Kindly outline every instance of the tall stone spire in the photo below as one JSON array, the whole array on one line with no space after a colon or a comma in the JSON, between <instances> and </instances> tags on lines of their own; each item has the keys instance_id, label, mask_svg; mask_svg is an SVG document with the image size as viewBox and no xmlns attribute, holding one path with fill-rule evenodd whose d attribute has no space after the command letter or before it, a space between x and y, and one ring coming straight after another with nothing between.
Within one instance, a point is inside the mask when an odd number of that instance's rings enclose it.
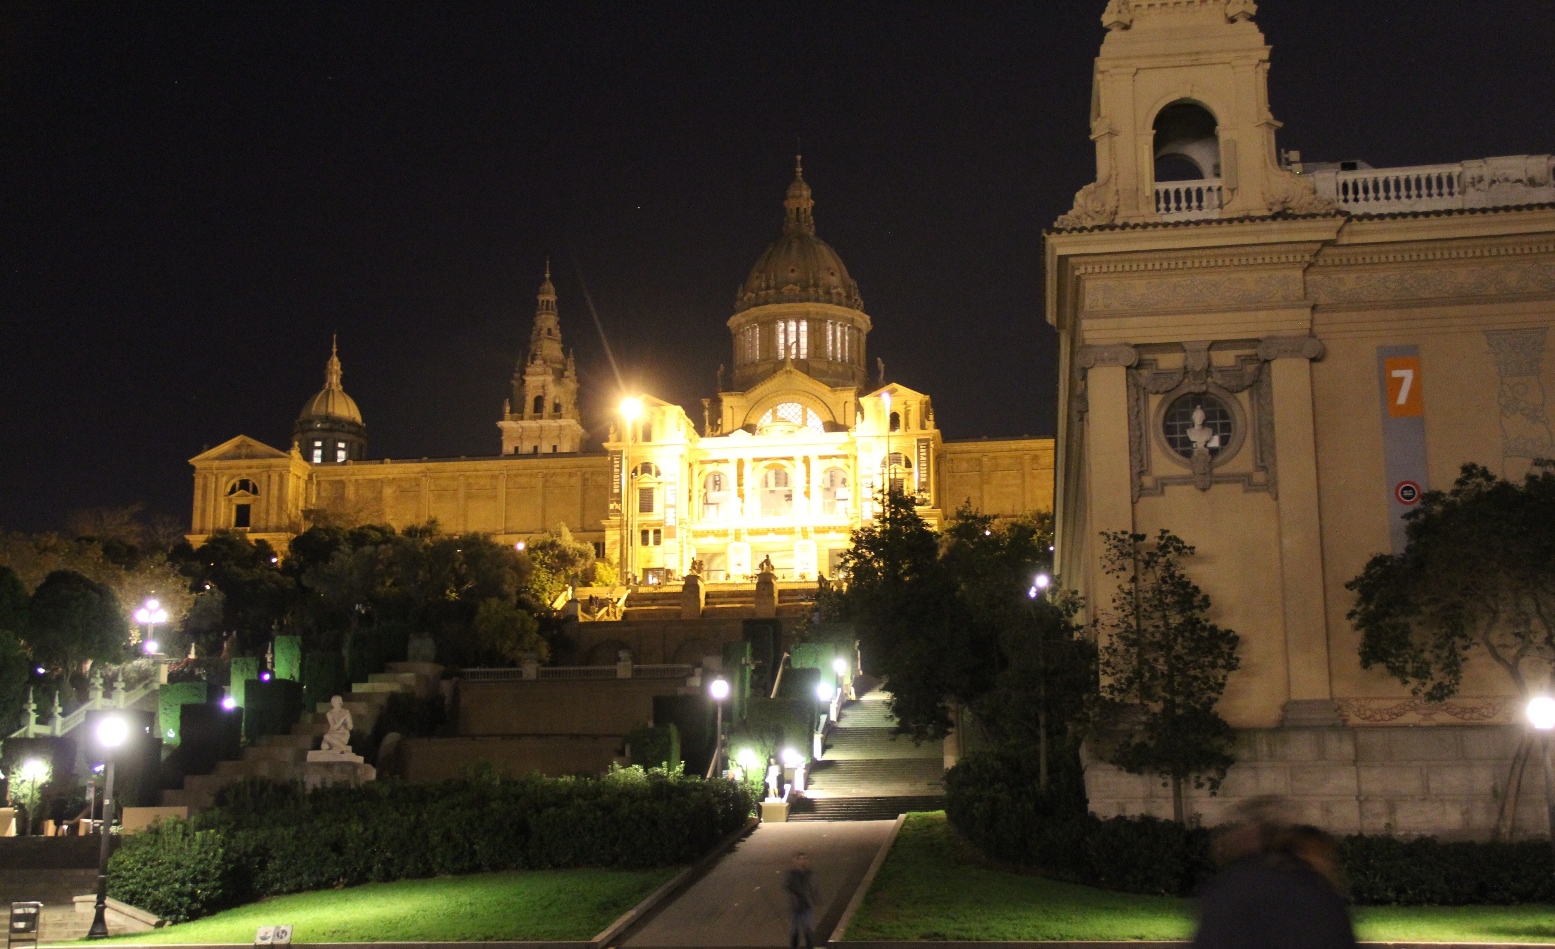
<instances>
[{"instance_id":1,"label":"tall stone spire","mask_svg":"<svg viewBox=\"0 0 1555 949\"><path fill-rule=\"evenodd\" d=\"M528 352L516 368L512 382L512 396L500 422L503 454L538 454L572 452L580 450L583 433L577 407L577 375L572 359L562 348L556 288L552 283L548 257L540 286Z\"/></svg>"}]
</instances>

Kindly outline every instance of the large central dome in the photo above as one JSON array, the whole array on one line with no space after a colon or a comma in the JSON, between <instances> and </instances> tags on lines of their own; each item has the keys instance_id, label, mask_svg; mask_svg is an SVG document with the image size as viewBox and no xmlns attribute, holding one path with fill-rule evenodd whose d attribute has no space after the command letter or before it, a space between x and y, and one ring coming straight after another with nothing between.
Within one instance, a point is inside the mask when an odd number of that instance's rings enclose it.
<instances>
[{"instance_id":1,"label":"large central dome","mask_svg":"<svg viewBox=\"0 0 1555 949\"><path fill-rule=\"evenodd\" d=\"M786 218L782 235L765 250L738 291L734 313L773 303L819 302L863 310L863 305L856 283L851 279L840 257L832 247L815 234L811 188L802 177L802 165L796 162L796 177L788 189L785 202Z\"/></svg>"}]
</instances>

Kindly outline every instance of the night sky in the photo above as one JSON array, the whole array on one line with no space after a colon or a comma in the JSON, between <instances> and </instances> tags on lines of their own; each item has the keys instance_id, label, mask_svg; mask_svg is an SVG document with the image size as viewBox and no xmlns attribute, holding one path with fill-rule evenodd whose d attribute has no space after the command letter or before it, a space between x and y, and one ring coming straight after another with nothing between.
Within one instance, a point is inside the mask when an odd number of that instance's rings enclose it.
<instances>
[{"instance_id":1,"label":"night sky","mask_svg":"<svg viewBox=\"0 0 1555 949\"><path fill-rule=\"evenodd\" d=\"M1095 174L1087 127L1091 62L1101 41L1103 0L1029 0L1023 3L309 3L76 4L41 0L0 4L0 527L55 529L73 508L139 502L188 522L191 456L241 433L284 448L299 407L321 384L331 333L339 332L345 387L365 412L373 457L491 456L499 446L496 420L529 331L544 257L553 258L565 343L576 350L591 432L620 395L580 289L585 281L630 388L682 403L695 420L730 349L727 327L736 287L779 228L797 138L815 195L818 233L842 253L874 323L868 355L884 357L889 379L929 392L947 438L1054 433L1055 343L1041 313L1040 234ZM1555 2L1536 0L1264 0L1257 19L1275 50L1270 93L1282 144L1311 160L1362 159L1382 167L1555 150Z\"/></svg>"}]
</instances>

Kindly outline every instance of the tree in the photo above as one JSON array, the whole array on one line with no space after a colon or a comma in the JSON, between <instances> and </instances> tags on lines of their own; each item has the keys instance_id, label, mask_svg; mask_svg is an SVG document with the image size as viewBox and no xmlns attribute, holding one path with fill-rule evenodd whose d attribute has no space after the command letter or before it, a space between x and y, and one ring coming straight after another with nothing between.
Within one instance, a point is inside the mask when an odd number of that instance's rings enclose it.
<instances>
[{"instance_id":1,"label":"tree","mask_svg":"<svg viewBox=\"0 0 1555 949\"><path fill-rule=\"evenodd\" d=\"M1079 732L1072 729L1095 687L1094 649L1072 621L1080 602L1070 593L1034 600L1029 594L1036 575L1051 570L1052 520L1046 513L1002 520L962 507L940 536L920 518L911 499L892 497L879 521L855 532L853 545L841 562L848 582L823 593L823 611L832 617L855 622L867 667L889 678L893 708L900 729L920 739L944 737L953 725L953 705L967 710L994 743L1018 746L1022 753L1035 753L1047 774L1050 738L1062 737L1071 751L1077 751Z\"/></svg>"},{"instance_id":2,"label":"tree","mask_svg":"<svg viewBox=\"0 0 1555 949\"><path fill-rule=\"evenodd\" d=\"M8 734L16 728L23 707L32 665L20 637L25 632L28 600L26 589L13 571L5 567L0 567L0 735Z\"/></svg>"},{"instance_id":3,"label":"tree","mask_svg":"<svg viewBox=\"0 0 1555 949\"><path fill-rule=\"evenodd\" d=\"M1406 549L1400 554L1377 554L1347 586L1358 598L1348 617L1362 636L1359 652L1363 668L1381 667L1430 701L1443 701L1459 691L1467 662L1478 651L1503 670L1523 697L1550 688L1550 673L1555 667L1555 463L1534 465L1520 485L1503 479L1480 465L1466 464L1449 492L1429 491L1406 517Z\"/></svg>"},{"instance_id":4,"label":"tree","mask_svg":"<svg viewBox=\"0 0 1555 949\"><path fill-rule=\"evenodd\" d=\"M590 545L575 541L567 525L561 522L556 529L527 544L527 551L533 564L533 571L529 585L530 594L536 606L547 608L567 588L579 584L594 560L593 549Z\"/></svg>"},{"instance_id":5,"label":"tree","mask_svg":"<svg viewBox=\"0 0 1555 949\"><path fill-rule=\"evenodd\" d=\"M474 624L481 648L509 662L519 662L531 656L538 661L549 659L549 645L539 633L535 617L515 604L498 598L489 598L482 601L477 610Z\"/></svg>"},{"instance_id":6,"label":"tree","mask_svg":"<svg viewBox=\"0 0 1555 949\"><path fill-rule=\"evenodd\" d=\"M49 573L59 570L72 571L111 588L128 615L149 597L156 597L169 614L170 626L178 625L197 597L177 565L170 562L168 556L155 549L139 547L114 537L100 539L89 537L69 539L53 533L34 534L0 533L0 566L11 567L28 591L35 589Z\"/></svg>"},{"instance_id":7,"label":"tree","mask_svg":"<svg viewBox=\"0 0 1555 949\"><path fill-rule=\"evenodd\" d=\"M254 542L244 535L230 531L217 531L196 550L185 544L174 550L170 557L186 578L190 589L201 593L219 591L222 595L222 616L220 629L186 629L186 634L198 634L197 644L208 654L222 652L226 633L236 633L239 651L246 655L261 654L276 629L286 622L299 597L298 587L293 577L281 569L279 555L265 540Z\"/></svg>"},{"instance_id":8,"label":"tree","mask_svg":"<svg viewBox=\"0 0 1555 949\"><path fill-rule=\"evenodd\" d=\"M1103 532L1106 572L1121 579L1109 611L1097 617L1103 720L1114 727L1114 734L1101 746L1104 758L1132 773L1157 775L1170 782L1175 820L1184 821L1183 782L1191 779L1195 786L1216 789L1233 761L1229 753L1231 729L1215 710L1230 674L1238 668L1238 635L1209 621L1210 598L1185 574L1182 563L1195 549L1164 528L1153 538L1125 531Z\"/></svg>"},{"instance_id":9,"label":"tree","mask_svg":"<svg viewBox=\"0 0 1555 949\"><path fill-rule=\"evenodd\" d=\"M943 738L952 728L949 701L989 688L992 678L978 656L986 653L991 643L969 641L978 637L959 598L954 581L940 558L940 536L918 515L913 499L894 491L884 498L878 520L854 531L851 548L841 558L838 571L848 579L845 586L828 595L821 607L830 617L854 621L865 667L889 679L891 691L890 705L900 730L919 740Z\"/></svg>"},{"instance_id":10,"label":"tree","mask_svg":"<svg viewBox=\"0 0 1555 949\"><path fill-rule=\"evenodd\" d=\"M33 593L28 606L26 641L33 659L48 670L69 680L87 672L93 662L117 662L125 657L129 633L123 610L111 589L73 571L55 571L47 576Z\"/></svg>"}]
</instances>

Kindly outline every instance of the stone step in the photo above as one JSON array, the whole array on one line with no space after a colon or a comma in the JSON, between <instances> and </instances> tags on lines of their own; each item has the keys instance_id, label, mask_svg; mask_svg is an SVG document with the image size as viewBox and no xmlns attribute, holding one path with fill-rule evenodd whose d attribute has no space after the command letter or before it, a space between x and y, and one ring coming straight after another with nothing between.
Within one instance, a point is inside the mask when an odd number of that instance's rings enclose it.
<instances>
[{"instance_id":1,"label":"stone step","mask_svg":"<svg viewBox=\"0 0 1555 949\"><path fill-rule=\"evenodd\" d=\"M253 745L243 750L243 758L247 760L286 763L304 761L308 746L295 743L299 736L272 736L293 739L294 744L282 745Z\"/></svg>"},{"instance_id":2,"label":"stone step","mask_svg":"<svg viewBox=\"0 0 1555 949\"><path fill-rule=\"evenodd\" d=\"M943 768L941 760L920 759L829 761L824 759L816 763L807 780L807 792L819 797L928 796L943 795Z\"/></svg>"},{"instance_id":3,"label":"stone step","mask_svg":"<svg viewBox=\"0 0 1555 949\"><path fill-rule=\"evenodd\" d=\"M198 791L186 788L184 789L166 790L161 793L161 805L167 807L181 806L189 808L191 813L197 810L204 810L214 806L214 792Z\"/></svg>"},{"instance_id":4,"label":"stone step","mask_svg":"<svg viewBox=\"0 0 1555 949\"><path fill-rule=\"evenodd\" d=\"M405 683L394 680L384 681L376 681L381 674L373 674L368 682L353 684L351 692L352 696L364 695L378 693L390 694L397 693L413 693L415 689L415 682Z\"/></svg>"},{"instance_id":5,"label":"stone step","mask_svg":"<svg viewBox=\"0 0 1555 949\"><path fill-rule=\"evenodd\" d=\"M826 760L873 759L926 759L943 760L943 741L933 740L917 745L910 736L898 734L890 727L869 728L839 727L828 736L824 756Z\"/></svg>"},{"instance_id":6,"label":"stone step","mask_svg":"<svg viewBox=\"0 0 1555 949\"><path fill-rule=\"evenodd\" d=\"M944 806L943 796L921 795L917 796L888 796L824 799L803 798L795 802L790 811L789 821L887 820L906 812L942 810Z\"/></svg>"},{"instance_id":7,"label":"stone step","mask_svg":"<svg viewBox=\"0 0 1555 949\"><path fill-rule=\"evenodd\" d=\"M431 681L435 682L441 679L444 667L436 663L414 662L390 662L385 666L388 673L410 673L425 676Z\"/></svg>"}]
</instances>

